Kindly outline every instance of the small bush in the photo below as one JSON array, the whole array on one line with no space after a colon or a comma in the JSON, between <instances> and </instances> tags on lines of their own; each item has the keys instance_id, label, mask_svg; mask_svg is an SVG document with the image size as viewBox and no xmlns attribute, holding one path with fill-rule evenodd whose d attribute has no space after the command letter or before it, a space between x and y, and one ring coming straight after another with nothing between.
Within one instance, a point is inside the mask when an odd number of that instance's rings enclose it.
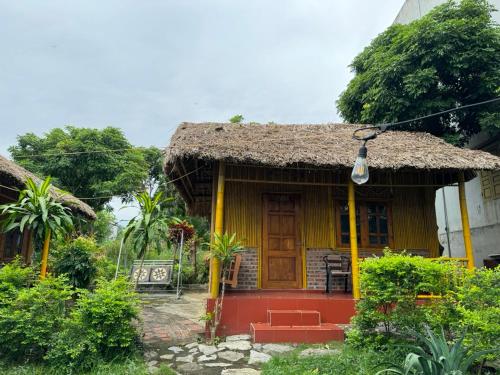
<instances>
[{"instance_id":1,"label":"small bush","mask_svg":"<svg viewBox=\"0 0 500 375\"><path fill-rule=\"evenodd\" d=\"M467 331L465 341L467 345L472 346L477 350L486 350L497 346L500 341L500 326L499 322L500 312L500 270L498 267L494 269L479 269L469 273L466 277L463 284L458 289L454 306L456 307L458 318L453 325L456 330Z\"/></svg>"},{"instance_id":2,"label":"small bush","mask_svg":"<svg viewBox=\"0 0 500 375\"><path fill-rule=\"evenodd\" d=\"M71 292L66 279L62 277L58 278L48 278L39 282L32 288L21 289L13 301L0 309L0 353L2 357L17 360L38 359L44 355L49 345L51 336L60 329L66 313L66 303L71 297Z\"/></svg>"},{"instance_id":3,"label":"small bush","mask_svg":"<svg viewBox=\"0 0 500 375\"><path fill-rule=\"evenodd\" d=\"M34 279L34 272L32 267L23 267L19 258L15 258L13 261L0 268L0 308L11 302L17 295L19 290L30 285Z\"/></svg>"},{"instance_id":4,"label":"small bush","mask_svg":"<svg viewBox=\"0 0 500 375\"><path fill-rule=\"evenodd\" d=\"M417 294L432 294L446 296L456 289L459 282L458 277L459 273L456 265L448 261L440 262L418 256L413 256L403 253L398 254L386 251L383 257L368 258L360 264L361 275L360 279L362 299L357 304L357 314L352 320L353 330L348 336L348 340L353 344L360 343L381 344L392 335L404 333L410 328L414 330L421 331L425 325L433 324L432 319L435 310L443 309L442 301L417 304Z\"/></svg>"},{"instance_id":5,"label":"small bush","mask_svg":"<svg viewBox=\"0 0 500 375\"><path fill-rule=\"evenodd\" d=\"M98 248L93 239L83 237L79 237L59 247L54 264L54 270L57 275L66 275L73 287L78 288L88 288L93 280L97 272L97 268L96 264L95 255L98 251Z\"/></svg>"},{"instance_id":6,"label":"small bush","mask_svg":"<svg viewBox=\"0 0 500 375\"><path fill-rule=\"evenodd\" d=\"M124 357L134 352L137 333L133 320L138 318L138 300L134 292L132 292L129 284L124 278L109 282L104 280L99 280L95 292L83 291L74 309L66 320L60 333L56 334L49 352L45 358L53 365L61 368L80 369L89 369L99 361L109 361L119 356Z\"/></svg>"}]
</instances>

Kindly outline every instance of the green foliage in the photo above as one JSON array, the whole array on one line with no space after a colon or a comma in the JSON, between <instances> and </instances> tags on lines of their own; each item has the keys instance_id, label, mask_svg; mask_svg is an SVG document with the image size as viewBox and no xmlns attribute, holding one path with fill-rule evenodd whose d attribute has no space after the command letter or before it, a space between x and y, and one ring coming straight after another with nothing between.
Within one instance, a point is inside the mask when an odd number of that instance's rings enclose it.
<instances>
[{"instance_id":1,"label":"green foliage","mask_svg":"<svg viewBox=\"0 0 500 375\"><path fill-rule=\"evenodd\" d=\"M11 262L6 264L0 268L0 309L15 299L18 293L19 289L27 287L34 281L34 270L30 267L24 267L18 257Z\"/></svg>"},{"instance_id":2,"label":"green foliage","mask_svg":"<svg viewBox=\"0 0 500 375\"><path fill-rule=\"evenodd\" d=\"M372 41L354 60L351 65L355 75L337 102L339 112L346 121L353 123L383 123L410 119L454 107L481 101L498 96L500 84L500 28L491 18L492 6L485 0L463 0L459 2L451 1L437 7L421 18L407 25L397 24L391 26ZM426 119L403 126L407 130L426 131L456 143L463 143L472 135L483 129L499 129L498 113L498 103Z\"/></svg>"},{"instance_id":3,"label":"green foliage","mask_svg":"<svg viewBox=\"0 0 500 375\"><path fill-rule=\"evenodd\" d=\"M157 192L153 198L146 192L134 195L139 205L140 211L138 215L130 221L124 231L124 239L132 238L134 248L137 252L139 258L144 257L148 247L151 243L165 234L167 226L167 219L162 213L162 203L172 199L162 199L162 192Z\"/></svg>"},{"instance_id":4,"label":"green foliage","mask_svg":"<svg viewBox=\"0 0 500 375\"><path fill-rule=\"evenodd\" d=\"M16 145L9 148L10 153L15 161L27 169L39 175L46 176L53 176L60 187L71 192L79 197L100 198L87 201L93 208L98 210L104 207L110 201L112 196L130 197L130 193L141 190L147 175L148 167L141 150L133 148L120 129L109 127L102 129L80 128L69 126L63 129L57 127L41 137L31 133L19 136ZM89 151L103 151L98 153ZM31 155L43 155L34 157Z\"/></svg>"},{"instance_id":5,"label":"green foliage","mask_svg":"<svg viewBox=\"0 0 500 375\"><path fill-rule=\"evenodd\" d=\"M116 218L112 211L106 209L95 212L97 217L92 223L92 227L95 239L98 244L102 244L111 239L111 237L113 234L113 226L116 220Z\"/></svg>"},{"instance_id":6,"label":"green foliage","mask_svg":"<svg viewBox=\"0 0 500 375\"><path fill-rule=\"evenodd\" d=\"M124 358L134 352L137 334L133 321L138 318L138 299L131 289L129 283L124 279L120 278L115 281L100 280L95 292L83 291L69 317L65 320L60 333L54 335L50 349L45 358L51 365L63 369L89 370L101 361L110 361L119 357Z\"/></svg>"},{"instance_id":7,"label":"green foliage","mask_svg":"<svg viewBox=\"0 0 500 375\"><path fill-rule=\"evenodd\" d=\"M500 270L498 267L494 269L483 269L475 270L467 275L463 284L459 286L454 303L459 317L453 325L456 330L466 330L465 342L470 346L482 350L489 349L497 345L500 341L500 325L498 322L500 315Z\"/></svg>"},{"instance_id":8,"label":"green foliage","mask_svg":"<svg viewBox=\"0 0 500 375\"><path fill-rule=\"evenodd\" d=\"M61 328L66 312L66 303L71 297L71 291L64 278L48 278L39 282L32 288L21 289L13 301L0 309L0 356L13 360L39 359L44 355L49 345L51 336Z\"/></svg>"},{"instance_id":9,"label":"green foliage","mask_svg":"<svg viewBox=\"0 0 500 375\"><path fill-rule=\"evenodd\" d=\"M227 233L220 235L216 232L214 235L214 242L209 244L210 251L209 256L216 259L220 261L223 269L229 265L233 259L236 254L244 251L244 249L240 242L236 238L236 232L231 235Z\"/></svg>"},{"instance_id":10,"label":"green foliage","mask_svg":"<svg viewBox=\"0 0 500 375\"><path fill-rule=\"evenodd\" d=\"M0 224L3 231L8 232L12 230L18 230L22 232L26 229L31 230L37 239L44 239L49 231L54 233L67 231L73 227L73 223L70 209L64 206L55 199L50 191L52 187L50 183L51 179L48 176L43 182L38 185L30 178L26 181L26 188L20 191L17 202L8 204L0 205L0 215L4 216Z\"/></svg>"},{"instance_id":11,"label":"green foliage","mask_svg":"<svg viewBox=\"0 0 500 375\"><path fill-rule=\"evenodd\" d=\"M362 344L368 342L375 344L384 342L390 334L404 333L408 328L421 330L425 324L433 324L434 310L441 307L440 302L420 304L416 303L417 295L422 294L448 295L448 293L456 288L458 269L452 262L446 261L440 262L418 256L413 256L403 253L399 254L385 251L383 257L368 258L361 263L360 268L361 275L360 279L362 299L357 304L357 315L353 318L354 330L348 334L348 340L353 344L360 339ZM379 334L379 329L382 325L385 337Z\"/></svg>"},{"instance_id":12,"label":"green foliage","mask_svg":"<svg viewBox=\"0 0 500 375\"><path fill-rule=\"evenodd\" d=\"M441 334L437 335L427 328L427 336L425 336L415 333L418 339L422 342L424 347L416 346L412 346L413 351L407 355L403 366L394 365L390 368L377 372L376 375L391 374L408 375L406 374L425 375L459 375L466 374L475 361L486 354L496 350L491 350L479 351L473 353L462 345L464 335L453 343L449 345L442 329Z\"/></svg>"},{"instance_id":13,"label":"green foliage","mask_svg":"<svg viewBox=\"0 0 500 375\"><path fill-rule=\"evenodd\" d=\"M64 244L58 248L54 263L54 270L57 275L66 275L73 287L78 288L88 288L93 280L97 273L97 261L96 256L99 250L94 240L90 238L79 237Z\"/></svg>"},{"instance_id":14,"label":"green foliage","mask_svg":"<svg viewBox=\"0 0 500 375\"><path fill-rule=\"evenodd\" d=\"M232 123L240 123L244 120L244 116L240 114L236 115L235 115L229 119L229 122Z\"/></svg>"},{"instance_id":15,"label":"green foliage","mask_svg":"<svg viewBox=\"0 0 500 375\"><path fill-rule=\"evenodd\" d=\"M361 351L346 345L336 354L319 356L299 357L297 352L281 356L275 356L263 366L262 375L373 375L377 367L384 363L398 361L404 354L403 348L394 347L387 347L377 350L366 348Z\"/></svg>"},{"instance_id":16,"label":"green foliage","mask_svg":"<svg viewBox=\"0 0 500 375\"><path fill-rule=\"evenodd\" d=\"M78 371L79 374L90 375L150 375L150 373L147 366L142 359L136 358L118 358L120 359L112 362L98 362L88 371ZM72 369L62 369L58 367L40 364L35 364L9 365L0 363L0 373L4 375L59 375L72 372ZM151 374L156 375L171 375L175 374L172 370L164 366Z\"/></svg>"}]
</instances>

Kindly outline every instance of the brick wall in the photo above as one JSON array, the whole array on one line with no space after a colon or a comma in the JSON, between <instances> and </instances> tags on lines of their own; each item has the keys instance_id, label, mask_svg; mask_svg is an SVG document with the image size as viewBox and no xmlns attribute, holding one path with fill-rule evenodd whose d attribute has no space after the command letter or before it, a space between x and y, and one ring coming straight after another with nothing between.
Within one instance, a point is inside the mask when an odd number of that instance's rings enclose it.
<instances>
[{"instance_id":1,"label":"brick wall","mask_svg":"<svg viewBox=\"0 0 500 375\"><path fill-rule=\"evenodd\" d=\"M242 259L238 276L238 283L236 289L257 289L258 263L257 248L248 248L247 250L241 253Z\"/></svg>"},{"instance_id":2,"label":"brick wall","mask_svg":"<svg viewBox=\"0 0 500 375\"><path fill-rule=\"evenodd\" d=\"M307 249L306 258L307 289L314 290L325 290L326 276L325 264L323 261L323 257L327 255L345 255L350 257L350 252L328 249ZM343 279L339 277L335 277L333 280L333 290L344 291L344 283ZM374 254L380 254L382 253L368 250L360 250L358 254L362 257L368 257ZM408 252L414 255L429 256L429 252L426 250L414 250ZM348 282L348 290L351 290L351 279Z\"/></svg>"}]
</instances>

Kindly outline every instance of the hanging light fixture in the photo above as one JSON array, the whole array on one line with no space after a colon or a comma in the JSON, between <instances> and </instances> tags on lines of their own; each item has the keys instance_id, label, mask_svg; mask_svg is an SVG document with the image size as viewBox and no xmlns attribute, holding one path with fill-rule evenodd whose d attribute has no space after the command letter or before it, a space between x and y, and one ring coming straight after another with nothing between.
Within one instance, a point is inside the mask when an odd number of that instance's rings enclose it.
<instances>
[{"instance_id":1,"label":"hanging light fixture","mask_svg":"<svg viewBox=\"0 0 500 375\"><path fill-rule=\"evenodd\" d=\"M367 160L367 149L366 145L367 141L376 138L378 134L382 133L386 130L386 126L383 125L379 126L370 126L362 128L355 130L353 134L353 138L357 140L362 141L363 143L358 152L358 155L355 161L351 176L352 181L359 185L363 184L367 182L369 178L369 172ZM363 132L365 134L357 134Z\"/></svg>"},{"instance_id":2,"label":"hanging light fixture","mask_svg":"<svg viewBox=\"0 0 500 375\"><path fill-rule=\"evenodd\" d=\"M367 148L364 143L360 148L352 171L351 178L355 183L359 185L367 182L369 178L369 173L367 161L366 159L367 155Z\"/></svg>"}]
</instances>

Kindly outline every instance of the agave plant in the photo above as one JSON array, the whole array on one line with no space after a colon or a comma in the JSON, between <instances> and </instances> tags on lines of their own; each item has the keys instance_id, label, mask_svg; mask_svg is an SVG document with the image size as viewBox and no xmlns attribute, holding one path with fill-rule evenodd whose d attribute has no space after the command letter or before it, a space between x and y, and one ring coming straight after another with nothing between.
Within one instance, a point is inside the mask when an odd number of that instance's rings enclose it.
<instances>
[{"instance_id":1,"label":"agave plant","mask_svg":"<svg viewBox=\"0 0 500 375\"><path fill-rule=\"evenodd\" d=\"M390 368L379 371L376 375L388 374L411 375L465 375L476 360L487 354L498 351L498 348L489 350L485 350L472 353L462 345L465 333L454 343L449 346L442 328L440 335L436 335L427 327L427 337L414 332L415 336L423 342L426 350L418 346L409 346L413 351L406 356L403 366L394 365Z\"/></svg>"},{"instance_id":2,"label":"agave plant","mask_svg":"<svg viewBox=\"0 0 500 375\"><path fill-rule=\"evenodd\" d=\"M50 184L51 178L47 177L39 186L32 179L28 179L25 184L25 189L20 191L17 202L3 205L0 206L0 215L5 217L0 224L3 231L6 232L13 230L18 230L22 232L26 229L30 230L34 236L43 240L42 258L40 276L41 279L45 278L46 272L49 248L51 236L59 232L64 232L73 227L72 215L70 209L64 206L53 197L50 192L52 185Z\"/></svg>"}]
</instances>

